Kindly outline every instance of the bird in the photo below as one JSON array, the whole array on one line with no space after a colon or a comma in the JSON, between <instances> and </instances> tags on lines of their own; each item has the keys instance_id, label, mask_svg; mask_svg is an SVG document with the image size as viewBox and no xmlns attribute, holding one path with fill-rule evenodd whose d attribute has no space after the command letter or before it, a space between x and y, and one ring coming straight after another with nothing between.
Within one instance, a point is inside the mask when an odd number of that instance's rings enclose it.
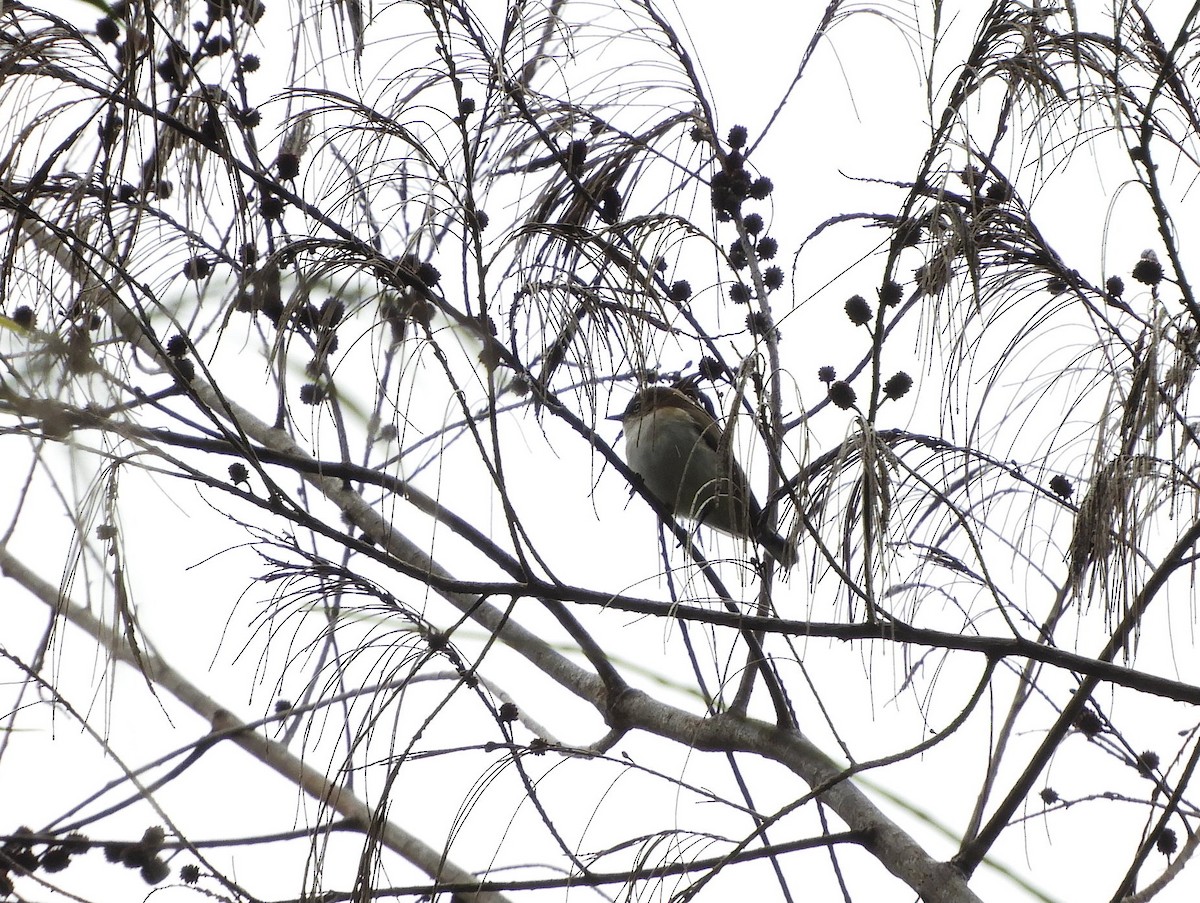
<instances>
[{"instance_id":1,"label":"bird","mask_svg":"<svg viewBox=\"0 0 1200 903\"><path fill-rule=\"evenodd\" d=\"M625 439L625 457L629 467L641 478L647 491L675 516L681 516L733 536L754 540L786 570L796 563L797 549L769 525L763 523L762 509L752 493L747 477L729 449L722 449L722 428L713 415L709 401L685 380L673 386L648 386L637 391L622 414L608 418L622 421Z\"/></svg>"}]
</instances>

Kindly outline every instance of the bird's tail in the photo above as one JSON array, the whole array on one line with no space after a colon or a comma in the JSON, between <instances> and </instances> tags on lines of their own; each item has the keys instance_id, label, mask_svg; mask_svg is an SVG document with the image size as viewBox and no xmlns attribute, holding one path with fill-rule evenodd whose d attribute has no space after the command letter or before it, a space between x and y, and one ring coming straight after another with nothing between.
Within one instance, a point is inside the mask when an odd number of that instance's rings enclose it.
<instances>
[{"instance_id":1,"label":"bird's tail","mask_svg":"<svg viewBox=\"0 0 1200 903\"><path fill-rule=\"evenodd\" d=\"M759 538L760 543L766 553L772 557L783 569L789 570L795 565L798 559L798 550L796 545L790 542L779 534L765 529Z\"/></svg>"}]
</instances>

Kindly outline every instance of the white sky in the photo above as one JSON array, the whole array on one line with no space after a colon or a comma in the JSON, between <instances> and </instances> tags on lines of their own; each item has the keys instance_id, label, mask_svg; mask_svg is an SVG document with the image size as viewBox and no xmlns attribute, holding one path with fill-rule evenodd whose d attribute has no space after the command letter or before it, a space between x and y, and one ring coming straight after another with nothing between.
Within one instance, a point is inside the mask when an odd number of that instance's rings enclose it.
<instances>
[{"instance_id":1,"label":"white sky","mask_svg":"<svg viewBox=\"0 0 1200 903\"><path fill-rule=\"evenodd\" d=\"M927 51L881 17L862 16L834 31L755 163L777 186L771 220L799 312L782 322L785 363L802 403L812 405L823 391L814 374L822 363L849 369L866 347L839 307L848 294L873 290L860 270L838 281L837 274L869 246L861 238L848 250L841 229L815 240L792 273L791 252L821 221L840 212L895 209L900 193L838 176L902 179L913 171L928 131L919 67ZM130 474L121 491L148 508L123 524L144 629L170 661L244 718L261 717L271 709L275 677L289 651L272 639L265 676L256 670L267 644L263 629L245 639L263 614L270 587L254 587L238 602L249 578L264 570L250 547L222 551L248 538L225 519L251 513L208 506L216 497ZM662 596L653 516L596 457L589 462L577 438L555 423L524 416L511 423L506 479L524 501L536 544L567 580ZM815 641L805 648L809 674L855 753L863 760L919 742L927 728L944 725L973 688L981 662L957 661L935 678L922 673L928 725L920 723L903 668L883 646L843 647ZM791 76L820 10L817 5L774 0L744 0L735 15L687 4L687 28L720 113L721 128L744 123L755 141ZM1113 802L1100 802L1010 832L995 853L1055 900L1093 899L1112 890L1110 848L1121 870L1131 848L1128 836L1112 847ZM236 750L222 747L207 755L191 776L159 801L196 838L211 838L236 831L277 830L282 822L306 823L313 808ZM198 736L204 728L167 699L158 705L130 671L109 675L86 641L67 630L55 646L54 674L80 698L94 685L93 717L137 765ZM1064 209L1044 222L1062 236L1051 239L1097 284L1106 272L1125 272L1153 238L1129 194L1108 207L1121 177L1106 152L1097 152L1090 180L1052 188L1036 199L1035 211ZM540 789L547 799L578 793L578 824L562 826L586 850L617 840L629 808L661 812L662 829L677 823L739 833L720 808L664 792L664 784L612 771L581 772L567 763L550 771ZM0 795L10 813L62 811L94 787L105 764L69 719L60 717L14 737L0 772ZM938 750L866 780L880 786L880 803L938 857L955 849L906 804L959 831L972 803L955 794L976 784L984 762ZM450 854L469 867L487 863L480 851L499 846L498 861L522 861L512 849L537 823L510 773L487 787ZM576 707L563 693L531 691L521 662L497 649L490 674L517 696L522 708L575 744L594 742L604 729L594 716L562 717ZM425 825L433 842L451 827L472 781L441 783L424 770L395 791L397 822ZM613 751L698 784L728 784L718 761L632 735ZM683 652L675 626L618 616L610 620L626 660L652 669ZM1050 770L1047 781L1067 797L1106 791L1144 795L1147 787L1132 774L1119 786L1096 783L1112 766L1085 752ZM924 378L936 385L941 373L921 374L915 349L898 344L888 352L888 365L918 377L918 392L897 407L892 426L934 430L942 399L919 393ZM301 861L264 853L237 857L237 875L261 893L296 894ZM69 527L59 519L13 543L53 582L60 576ZM1122 701L1123 727L1144 716L1146 744L1189 727L1190 712L1140 697L1136 714ZM779 600L786 613L822 621L845 616L844 602L810 591L798 573ZM769 873L735 870L701 899L779 899ZM29 649L46 623L45 610L13 593L14 616L2 644L18 653ZM785 859L791 876L812 874L807 900L836 899L826 858L814 851ZM121 884L114 869L97 866L87 897L121 901L146 890L133 873ZM467 510L476 487L457 480L450 464L427 474L447 506ZM972 885L985 900L1035 899L984 867ZM268 68L281 63L284 10L269 3L262 52ZM749 763L749 778L764 798L799 782L776 767ZM803 722L827 751L837 749L806 694L797 692ZM1156 669L1170 658L1156 642L1167 627L1165 613L1152 616L1143 635ZM143 812L104 824L106 838L123 825L133 837L152 819ZM816 454L833 446L850 420L814 436ZM1191 900L1198 884L1185 878L1158 900ZM882 875L878 899L907 899L895 881ZM405 598L445 621L448 610L433 599ZM986 741L986 716L968 726L978 751ZM446 719L425 740L425 749L456 742L440 731ZM1131 806L1126 832L1136 837L1145 810ZM281 870L296 878L281 889L261 877ZM669 369L694 358L682 347L661 363ZM1051 337L1058 350L1087 337L1060 332ZM530 626L543 620L525 600L517 610ZM484 774L483 754L453 762ZM76 2L77 21L88 27L96 15ZM154 896L168 902L191 892L167 889ZM107 707L106 692L138 700ZM502 510L480 526L502 531ZM1064 757L1086 741L1075 735L1064 744ZM415 881L408 869L397 869L387 880ZM295 622L297 633L310 636L319 624ZM325 749L338 739L333 723L325 726ZM764 472L745 449L758 486ZM1096 812L1103 812L1105 836L1095 835ZM614 442L618 427L606 423L601 433ZM727 539L715 547L726 555L737 551ZM1054 365L1030 359L1030 373ZM801 687L804 676L791 670L784 675ZM354 840L340 842L352 856L360 847ZM999 694L991 702L1000 713L1008 699ZM611 413L621 409L627 396L617 393ZM32 784L37 804L21 804ZM1023 735L1014 742L1031 746L1039 737Z\"/></svg>"}]
</instances>

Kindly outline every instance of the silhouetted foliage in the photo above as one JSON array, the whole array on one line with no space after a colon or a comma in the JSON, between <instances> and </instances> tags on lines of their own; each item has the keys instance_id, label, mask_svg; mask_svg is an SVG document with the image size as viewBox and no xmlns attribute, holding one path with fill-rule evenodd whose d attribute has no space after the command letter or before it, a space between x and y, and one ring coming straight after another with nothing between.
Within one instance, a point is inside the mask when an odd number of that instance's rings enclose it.
<instances>
[{"instance_id":1,"label":"silhouetted foliage","mask_svg":"<svg viewBox=\"0 0 1200 903\"><path fill-rule=\"evenodd\" d=\"M128 899L132 880L224 899L561 899L592 887L617 899L1036 899L1076 893L1143 900L1183 882L1196 847L1197 677L1193 583L1200 533L1200 438L1189 394L1199 371L1200 315L1184 250L1200 163L1197 12L1121 3L1107 12L1019 3L839 4L790 11L661 9L649 0L264 4L258 0L132 0L109 7L5 4L0 72L0 414L8 476L0 566L12 598L1 643L10 712L0 741L9 825L0 825L0 897ZM741 533L796 544L800 562L668 514L688 507L654 495L625 462L616 423L633 391L668 384L721 425L715 460L743 462L757 495ZM694 48L688 36L705 16L754 16L787 39L786 78L764 77L770 34Z\"/></svg>"}]
</instances>

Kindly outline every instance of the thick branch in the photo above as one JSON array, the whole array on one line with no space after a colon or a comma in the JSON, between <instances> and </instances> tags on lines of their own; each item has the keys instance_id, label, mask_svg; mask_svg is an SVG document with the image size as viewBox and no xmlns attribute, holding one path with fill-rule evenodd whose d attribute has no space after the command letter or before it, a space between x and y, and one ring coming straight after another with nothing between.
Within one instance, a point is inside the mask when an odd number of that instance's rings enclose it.
<instances>
[{"instance_id":1,"label":"thick branch","mask_svg":"<svg viewBox=\"0 0 1200 903\"><path fill-rule=\"evenodd\" d=\"M50 608L90 636L114 659L134 667L155 685L166 690L212 726L210 741L228 739L293 783L318 802L341 814L365 831L370 827L377 831L379 842L419 868L434 880L477 886L478 878L390 820L377 821L377 815L367 803L328 779L322 772L301 760L284 746L245 726L227 709L205 694L151 650L143 638L138 651L134 652L123 635L102 622L83 606L62 597L58 589L35 574L4 548L0 548L0 573L17 582ZM505 895L489 891L470 895L480 903L504 903Z\"/></svg>"}]
</instances>

